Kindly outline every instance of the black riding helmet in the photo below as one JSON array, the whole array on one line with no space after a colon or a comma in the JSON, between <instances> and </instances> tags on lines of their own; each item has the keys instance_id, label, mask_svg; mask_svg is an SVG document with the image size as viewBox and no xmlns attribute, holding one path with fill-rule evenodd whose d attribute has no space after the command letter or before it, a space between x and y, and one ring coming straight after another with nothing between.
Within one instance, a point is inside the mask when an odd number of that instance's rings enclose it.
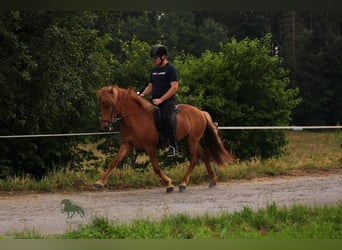
<instances>
[{"instance_id":1,"label":"black riding helmet","mask_svg":"<svg viewBox=\"0 0 342 250\"><path fill-rule=\"evenodd\" d=\"M152 51L151 49L150 55L152 58L155 57L167 56L168 52L166 47L163 45L155 45L154 47L153 45Z\"/></svg>"}]
</instances>

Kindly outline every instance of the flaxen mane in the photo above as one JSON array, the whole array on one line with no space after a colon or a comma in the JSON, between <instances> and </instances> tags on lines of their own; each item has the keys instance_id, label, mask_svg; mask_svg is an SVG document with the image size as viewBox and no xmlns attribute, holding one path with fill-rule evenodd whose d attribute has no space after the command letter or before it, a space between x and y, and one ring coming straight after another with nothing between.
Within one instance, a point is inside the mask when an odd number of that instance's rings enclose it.
<instances>
[{"instance_id":1,"label":"flaxen mane","mask_svg":"<svg viewBox=\"0 0 342 250\"><path fill-rule=\"evenodd\" d=\"M115 108L117 112L119 112L118 107L121 107L121 105L129 105L131 101L135 103L139 106L144 110L151 112L156 109L156 107L146 100L137 95L137 93L132 89L124 89L120 88L115 85L114 86L110 86L104 87L97 91L97 95L98 101L99 103L104 102L114 105Z\"/></svg>"},{"instance_id":2,"label":"flaxen mane","mask_svg":"<svg viewBox=\"0 0 342 250\"><path fill-rule=\"evenodd\" d=\"M116 95L113 95L113 86L106 86L108 87L104 87L98 90L96 93L98 100L99 103L105 102L107 103L114 104L116 101Z\"/></svg>"},{"instance_id":3,"label":"flaxen mane","mask_svg":"<svg viewBox=\"0 0 342 250\"><path fill-rule=\"evenodd\" d=\"M156 109L156 106L152 104L143 98L137 95L137 94L134 90L130 89L126 90L124 89L120 89L122 93L124 93L132 97L135 102L143 109L149 112L151 112Z\"/></svg>"}]
</instances>

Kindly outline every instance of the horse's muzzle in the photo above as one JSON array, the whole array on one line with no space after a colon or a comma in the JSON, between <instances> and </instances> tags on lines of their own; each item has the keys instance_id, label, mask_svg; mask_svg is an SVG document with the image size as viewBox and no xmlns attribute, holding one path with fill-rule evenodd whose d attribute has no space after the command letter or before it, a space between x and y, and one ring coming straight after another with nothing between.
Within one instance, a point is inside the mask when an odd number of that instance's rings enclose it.
<instances>
[{"instance_id":1,"label":"horse's muzzle","mask_svg":"<svg viewBox=\"0 0 342 250\"><path fill-rule=\"evenodd\" d=\"M109 120L101 120L101 124L99 130L101 132L106 132L111 131L111 130L113 126L113 122Z\"/></svg>"}]
</instances>

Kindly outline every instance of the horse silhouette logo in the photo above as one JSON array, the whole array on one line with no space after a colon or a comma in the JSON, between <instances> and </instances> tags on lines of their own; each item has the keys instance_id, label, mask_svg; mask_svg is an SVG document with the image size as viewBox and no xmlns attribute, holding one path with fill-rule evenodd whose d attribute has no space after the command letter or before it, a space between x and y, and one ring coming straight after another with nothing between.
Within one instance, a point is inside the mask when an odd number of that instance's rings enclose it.
<instances>
[{"instance_id":1,"label":"horse silhouette logo","mask_svg":"<svg viewBox=\"0 0 342 250\"><path fill-rule=\"evenodd\" d=\"M61 201L62 207L61 213L62 211L62 213L66 212L68 215L67 219L68 218L72 218L76 213L80 215L81 218L84 218L86 215L85 211L81 206L74 204L68 199L64 199Z\"/></svg>"}]
</instances>

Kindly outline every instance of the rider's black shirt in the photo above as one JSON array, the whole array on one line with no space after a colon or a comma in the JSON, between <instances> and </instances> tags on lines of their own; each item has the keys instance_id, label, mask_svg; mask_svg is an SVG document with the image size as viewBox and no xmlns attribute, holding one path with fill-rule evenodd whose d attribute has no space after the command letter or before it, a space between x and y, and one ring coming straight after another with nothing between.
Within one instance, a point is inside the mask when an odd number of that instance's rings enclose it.
<instances>
[{"instance_id":1,"label":"rider's black shirt","mask_svg":"<svg viewBox=\"0 0 342 250\"><path fill-rule=\"evenodd\" d=\"M151 77L150 81L153 85L152 92L152 99L159 98L165 94L170 88L171 87L170 83L174 81L178 81L178 76L176 68L172 65L172 64L168 63L166 65L160 68L161 67L155 67L151 72Z\"/></svg>"}]
</instances>

